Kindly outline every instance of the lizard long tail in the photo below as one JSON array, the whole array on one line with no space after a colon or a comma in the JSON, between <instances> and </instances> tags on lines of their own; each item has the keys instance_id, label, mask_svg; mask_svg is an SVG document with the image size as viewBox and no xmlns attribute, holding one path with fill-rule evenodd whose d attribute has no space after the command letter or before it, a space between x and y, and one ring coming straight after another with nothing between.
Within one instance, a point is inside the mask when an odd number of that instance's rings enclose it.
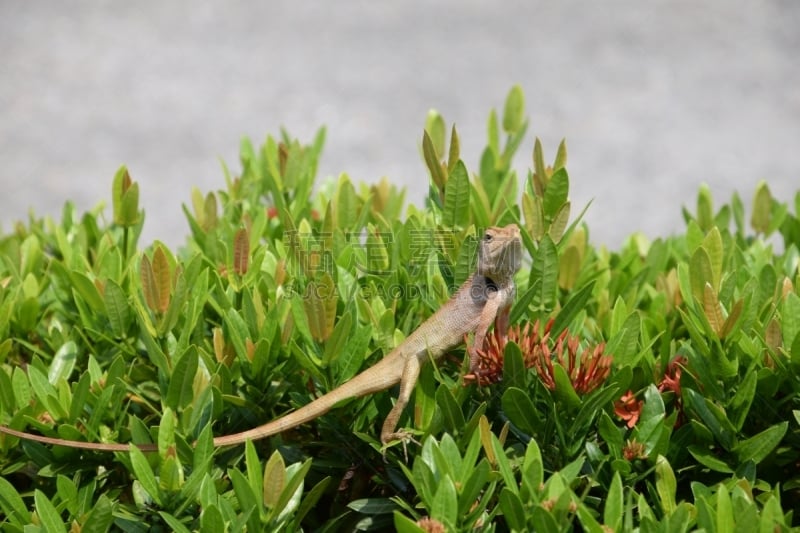
<instances>
[{"instance_id":1,"label":"lizard long tail","mask_svg":"<svg viewBox=\"0 0 800 533\"><path fill-rule=\"evenodd\" d=\"M387 389L400 382L403 367L395 368L397 364L404 361L400 358L396 358L389 354L377 364L361 373L339 387L318 398L312 402L282 417L252 429L238 433L214 438L213 442L215 447L227 446L239 444L249 440L258 440L290 429L312 420L326 413L338 403L344 400L363 396Z\"/></svg>"}]
</instances>

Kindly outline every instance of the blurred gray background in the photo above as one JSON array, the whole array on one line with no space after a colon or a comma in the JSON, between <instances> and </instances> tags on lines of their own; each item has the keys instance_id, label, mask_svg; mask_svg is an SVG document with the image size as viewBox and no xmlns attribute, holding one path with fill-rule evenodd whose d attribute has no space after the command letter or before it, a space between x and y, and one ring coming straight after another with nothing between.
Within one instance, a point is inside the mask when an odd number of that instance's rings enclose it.
<instances>
[{"instance_id":1,"label":"blurred gray background","mask_svg":"<svg viewBox=\"0 0 800 533\"><path fill-rule=\"evenodd\" d=\"M183 243L189 229L179 206L189 201L193 184L204 191L224 188L220 157L236 172L239 138L249 134L257 144L284 125L294 136L310 141L318 126L327 125L328 137L320 169L324 177L346 171L354 180L371 182L385 176L408 187L408 201L420 204L427 189L427 174L418 149L426 112L433 107L458 126L467 167L475 171L486 136L486 117L491 106L500 109L508 89L517 82L523 86L531 128L514 166L523 172L529 167L534 134L543 140L547 160L552 158L560 138L567 137L574 212L593 199L587 218L593 243L615 247L634 230L655 238L681 229L680 206L694 206L699 183L710 184L717 206L738 189L749 208L756 182L766 178L774 194L789 202L800 184L800 2L789 0L740 1L496 2L469 1L319 2L288 1L203 3L183 1L73 2L1 0L0 7L0 223L6 232L32 208L38 215L58 216L67 198L86 209L105 199L110 217L110 183L116 169L124 162L140 185L146 221L142 247L157 238L173 245Z\"/></svg>"}]
</instances>

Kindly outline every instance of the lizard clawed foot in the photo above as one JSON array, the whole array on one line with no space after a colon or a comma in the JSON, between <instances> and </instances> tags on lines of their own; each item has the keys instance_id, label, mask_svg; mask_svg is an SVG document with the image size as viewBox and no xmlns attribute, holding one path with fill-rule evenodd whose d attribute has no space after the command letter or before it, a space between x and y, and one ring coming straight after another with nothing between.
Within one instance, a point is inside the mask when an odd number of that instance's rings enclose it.
<instances>
[{"instance_id":1,"label":"lizard clawed foot","mask_svg":"<svg viewBox=\"0 0 800 533\"><path fill-rule=\"evenodd\" d=\"M407 446L409 442L413 442L415 444L420 445L420 443L415 439L410 431L404 430L399 430L394 432L381 436L383 455L385 459L387 449L397 441L401 442L403 447L404 459L408 462Z\"/></svg>"}]
</instances>

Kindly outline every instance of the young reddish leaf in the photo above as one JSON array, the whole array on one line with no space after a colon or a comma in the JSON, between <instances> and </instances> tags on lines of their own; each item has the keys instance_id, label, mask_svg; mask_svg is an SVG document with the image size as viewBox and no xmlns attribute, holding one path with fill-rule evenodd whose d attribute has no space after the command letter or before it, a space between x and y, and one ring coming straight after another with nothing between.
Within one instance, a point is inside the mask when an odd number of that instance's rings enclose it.
<instances>
[{"instance_id":1,"label":"young reddish leaf","mask_svg":"<svg viewBox=\"0 0 800 533\"><path fill-rule=\"evenodd\" d=\"M169 263L165 252L163 246L158 246L155 250L153 257L152 269L154 286L156 293L156 310L160 313L165 313L169 305L171 294L171 275Z\"/></svg>"},{"instance_id":2,"label":"young reddish leaf","mask_svg":"<svg viewBox=\"0 0 800 533\"><path fill-rule=\"evenodd\" d=\"M140 264L140 274L143 294L147 305L152 312L157 312L159 299L157 285L156 287L155 277L151 261L146 254L143 254Z\"/></svg>"},{"instance_id":3,"label":"young reddish leaf","mask_svg":"<svg viewBox=\"0 0 800 533\"><path fill-rule=\"evenodd\" d=\"M247 230L244 228L240 228L237 232L234 238L233 255L233 269L236 274L243 275L248 271L249 251L249 236Z\"/></svg>"},{"instance_id":4,"label":"young reddish leaf","mask_svg":"<svg viewBox=\"0 0 800 533\"><path fill-rule=\"evenodd\" d=\"M724 339L730 335L737 323L743 309L743 299L740 299L736 301L733 307L729 313L720 331L718 332L720 339Z\"/></svg>"},{"instance_id":5,"label":"young reddish leaf","mask_svg":"<svg viewBox=\"0 0 800 533\"><path fill-rule=\"evenodd\" d=\"M780 322L774 317L767 325L765 333L765 340L768 346L775 352L782 346L782 334Z\"/></svg>"},{"instance_id":6,"label":"young reddish leaf","mask_svg":"<svg viewBox=\"0 0 800 533\"><path fill-rule=\"evenodd\" d=\"M725 320L722 311L721 307L716 294L710 283L707 282L704 287L703 302L703 307L705 315L712 329L717 335L718 337L721 336Z\"/></svg>"},{"instance_id":7,"label":"young reddish leaf","mask_svg":"<svg viewBox=\"0 0 800 533\"><path fill-rule=\"evenodd\" d=\"M555 243L559 243L563 236L569 220L570 210L571 205L569 201L567 201L559 208L551 223L548 233Z\"/></svg>"},{"instance_id":8,"label":"young reddish leaf","mask_svg":"<svg viewBox=\"0 0 800 533\"><path fill-rule=\"evenodd\" d=\"M270 457L265 465L263 479L263 503L267 508L274 509L280 498L282 492L286 484L286 469L281 455L276 451Z\"/></svg>"},{"instance_id":9,"label":"young reddish leaf","mask_svg":"<svg viewBox=\"0 0 800 533\"><path fill-rule=\"evenodd\" d=\"M311 281L307 286L305 295L303 299L303 305L308 321L308 326L312 336L317 342L322 342L328 339L332 332L335 318L337 297L334 283L327 271L319 281Z\"/></svg>"}]
</instances>

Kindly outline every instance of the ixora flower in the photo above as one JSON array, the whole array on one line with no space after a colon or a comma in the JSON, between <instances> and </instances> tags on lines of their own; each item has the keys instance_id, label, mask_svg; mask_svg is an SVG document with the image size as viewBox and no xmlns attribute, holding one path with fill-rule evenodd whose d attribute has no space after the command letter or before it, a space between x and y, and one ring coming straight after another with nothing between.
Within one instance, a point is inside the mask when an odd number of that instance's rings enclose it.
<instances>
[{"instance_id":1,"label":"ixora flower","mask_svg":"<svg viewBox=\"0 0 800 533\"><path fill-rule=\"evenodd\" d=\"M633 392L629 390L614 405L614 410L616 415L626 422L627 428L633 428L638 421L643 404L643 400L637 400Z\"/></svg>"},{"instance_id":2,"label":"ixora flower","mask_svg":"<svg viewBox=\"0 0 800 533\"><path fill-rule=\"evenodd\" d=\"M667 368L657 388L661 392L672 392L674 395L674 404L675 408L678 412L678 416L675 422L675 427L680 427L686 420L683 405L680 381L683 369L687 364L687 358L683 356L676 356L667 366Z\"/></svg>"},{"instance_id":3,"label":"ixora flower","mask_svg":"<svg viewBox=\"0 0 800 533\"><path fill-rule=\"evenodd\" d=\"M553 363L555 362L564 368L575 391L580 394L585 394L598 388L608 378L613 357L604 354L605 344L601 343L580 351L580 339L576 336L571 336L567 330L560 334L551 348L550 332L553 324L552 318L541 332L539 320L532 324L516 325L509 328L504 339L500 333L496 331L486 339L482 347L476 349L479 356L479 377L471 374L464 377L465 382L475 381L482 385L495 383L502 380L503 358L506 341L510 340L519 345L526 368L535 368L543 384L550 390L555 390L556 386Z\"/></svg>"}]
</instances>

